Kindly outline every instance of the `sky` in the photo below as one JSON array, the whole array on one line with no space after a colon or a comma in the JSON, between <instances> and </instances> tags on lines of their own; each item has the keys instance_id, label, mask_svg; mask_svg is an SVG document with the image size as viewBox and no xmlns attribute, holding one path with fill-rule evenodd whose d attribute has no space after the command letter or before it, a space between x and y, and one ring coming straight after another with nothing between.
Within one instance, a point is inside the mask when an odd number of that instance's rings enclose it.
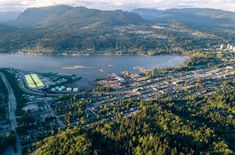
<instances>
[{"instance_id":1,"label":"sky","mask_svg":"<svg viewBox=\"0 0 235 155\"><path fill-rule=\"evenodd\" d=\"M30 7L39 7L55 5L64 4L75 6L84 6L89 8L93 8L105 10L121 9L124 10L131 10L135 8L154 8L158 9L179 8L186 8L190 7L205 8L210 8L226 10L231 11L235 11L235 0L0 0L0 12L9 11L22 11Z\"/></svg>"}]
</instances>

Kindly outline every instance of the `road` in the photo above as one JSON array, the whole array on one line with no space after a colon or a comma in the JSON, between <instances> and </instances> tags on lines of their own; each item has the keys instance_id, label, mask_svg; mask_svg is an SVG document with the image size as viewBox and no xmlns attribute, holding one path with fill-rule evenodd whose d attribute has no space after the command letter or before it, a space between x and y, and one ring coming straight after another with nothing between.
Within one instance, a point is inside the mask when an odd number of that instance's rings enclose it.
<instances>
[{"instance_id":1,"label":"road","mask_svg":"<svg viewBox=\"0 0 235 155\"><path fill-rule=\"evenodd\" d=\"M15 113L17 104L15 96L13 91L5 75L1 72L0 71L0 75L7 89L8 93L8 118L10 122L10 126L11 130L15 132L16 136L16 148L17 152L15 153L14 154L12 150L12 154L21 155L22 153L21 154L21 149L20 145L19 138L16 132L16 128L17 126Z\"/></svg>"},{"instance_id":2,"label":"road","mask_svg":"<svg viewBox=\"0 0 235 155\"><path fill-rule=\"evenodd\" d=\"M60 126L60 127L65 128L66 126L55 113L54 111L48 103L49 102L45 101L43 102L46 103L47 106L51 112L55 117L57 122Z\"/></svg>"}]
</instances>

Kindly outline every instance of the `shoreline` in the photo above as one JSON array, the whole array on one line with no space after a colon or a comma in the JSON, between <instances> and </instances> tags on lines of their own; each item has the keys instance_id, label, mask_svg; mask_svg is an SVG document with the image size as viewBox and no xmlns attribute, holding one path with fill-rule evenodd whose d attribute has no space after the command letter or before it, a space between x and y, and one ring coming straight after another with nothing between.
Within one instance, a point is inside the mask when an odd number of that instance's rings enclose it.
<instances>
[{"instance_id":1,"label":"shoreline","mask_svg":"<svg viewBox=\"0 0 235 155\"><path fill-rule=\"evenodd\" d=\"M140 55L136 54L62 54L64 53L56 54L44 54L28 53L11 52L7 53L0 53L0 55L13 55L30 56L49 56L54 57L52 56L68 57L84 57L101 56L107 57L112 56L138 56L142 57L141 56L147 57L164 56L185 56L190 57L190 53L187 53L187 54L179 52L179 53L174 52L172 53L162 53L151 55L144 54Z\"/></svg>"}]
</instances>

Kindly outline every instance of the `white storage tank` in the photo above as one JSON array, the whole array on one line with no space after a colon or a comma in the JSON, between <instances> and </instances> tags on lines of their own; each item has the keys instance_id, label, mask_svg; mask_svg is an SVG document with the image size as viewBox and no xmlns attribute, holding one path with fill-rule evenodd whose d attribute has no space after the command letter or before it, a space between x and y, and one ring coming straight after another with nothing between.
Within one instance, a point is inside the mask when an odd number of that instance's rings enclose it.
<instances>
[{"instance_id":1,"label":"white storage tank","mask_svg":"<svg viewBox=\"0 0 235 155\"><path fill-rule=\"evenodd\" d=\"M233 50L233 46L231 44L229 50Z\"/></svg>"},{"instance_id":2,"label":"white storage tank","mask_svg":"<svg viewBox=\"0 0 235 155\"><path fill-rule=\"evenodd\" d=\"M68 87L66 90L67 92L71 92L72 90L72 88Z\"/></svg>"},{"instance_id":3,"label":"white storage tank","mask_svg":"<svg viewBox=\"0 0 235 155\"><path fill-rule=\"evenodd\" d=\"M78 92L78 88L73 88L73 92Z\"/></svg>"}]
</instances>

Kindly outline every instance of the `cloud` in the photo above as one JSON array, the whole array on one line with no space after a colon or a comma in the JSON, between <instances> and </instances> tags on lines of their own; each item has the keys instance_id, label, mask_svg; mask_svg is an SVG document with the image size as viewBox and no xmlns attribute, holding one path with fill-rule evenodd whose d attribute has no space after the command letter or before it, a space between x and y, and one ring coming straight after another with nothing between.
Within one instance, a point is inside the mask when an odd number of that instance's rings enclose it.
<instances>
[{"instance_id":1,"label":"cloud","mask_svg":"<svg viewBox=\"0 0 235 155\"><path fill-rule=\"evenodd\" d=\"M206 8L211 8L235 11L235 0L181 0L129 0L0 0L0 11L13 10L23 10L29 7L40 7L54 5L62 4L66 4L76 6L85 6L90 8L105 9L105 10L110 9L121 9L130 10L134 8L158 8L162 9L173 8L197 7Z\"/></svg>"}]
</instances>

